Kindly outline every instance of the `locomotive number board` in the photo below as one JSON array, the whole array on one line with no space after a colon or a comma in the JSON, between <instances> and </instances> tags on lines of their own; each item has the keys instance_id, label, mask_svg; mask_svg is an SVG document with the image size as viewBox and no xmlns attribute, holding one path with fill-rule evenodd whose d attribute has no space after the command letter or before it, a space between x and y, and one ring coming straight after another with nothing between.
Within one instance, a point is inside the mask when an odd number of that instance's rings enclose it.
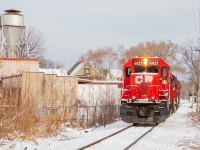
<instances>
[{"instance_id":1,"label":"locomotive number board","mask_svg":"<svg viewBox=\"0 0 200 150\"><path fill-rule=\"evenodd\" d=\"M149 61L147 65L154 66L158 66L159 64L159 62L157 61ZM141 61L137 61L133 62L134 67L135 66L139 66L143 65L143 62Z\"/></svg>"}]
</instances>

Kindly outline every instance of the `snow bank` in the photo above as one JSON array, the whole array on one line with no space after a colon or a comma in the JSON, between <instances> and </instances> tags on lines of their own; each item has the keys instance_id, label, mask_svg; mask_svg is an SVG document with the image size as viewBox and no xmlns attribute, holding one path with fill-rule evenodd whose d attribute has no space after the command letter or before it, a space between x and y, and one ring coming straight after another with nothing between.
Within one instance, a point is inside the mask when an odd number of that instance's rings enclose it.
<instances>
[{"instance_id":1,"label":"snow bank","mask_svg":"<svg viewBox=\"0 0 200 150\"><path fill-rule=\"evenodd\" d=\"M79 100L84 102L88 105L91 106L98 105L102 105L104 101L110 102L114 102L114 104L119 104L120 100L120 88L118 88L118 85L114 85L98 84L78 84L78 89L77 93L78 97Z\"/></svg>"}]
</instances>

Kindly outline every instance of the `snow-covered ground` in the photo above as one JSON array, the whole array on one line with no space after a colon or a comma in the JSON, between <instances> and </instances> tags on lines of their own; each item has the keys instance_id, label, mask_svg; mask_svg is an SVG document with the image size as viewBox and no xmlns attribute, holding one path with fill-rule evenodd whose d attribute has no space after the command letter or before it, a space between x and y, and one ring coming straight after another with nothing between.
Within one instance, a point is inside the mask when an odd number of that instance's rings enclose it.
<instances>
[{"instance_id":1,"label":"snow-covered ground","mask_svg":"<svg viewBox=\"0 0 200 150\"><path fill-rule=\"evenodd\" d=\"M168 150L191 149L200 149L200 129L194 126L192 122L188 117L188 113L195 110L190 107L191 105L188 100L182 100L181 105L177 112L170 117L163 123L160 124L148 134L140 141L130 149L143 150ZM9 149L14 149L21 150L26 149L35 150L33 149L42 150L72 150L77 149L83 146L112 133L130 125L122 122L121 120L105 127L101 127L84 130L65 128L63 128L61 132L55 137L51 137L44 139L39 139L27 141L20 142L15 140L11 142L0 139L0 150ZM134 138L134 133L139 135L146 129L150 127L138 126L132 128L129 132L124 132L122 136L117 138L112 138L109 142L102 142L100 146L96 148L89 148L92 149L113 149L118 150L123 148L119 146L121 142L121 145L130 144L130 138Z\"/></svg>"}]
</instances>

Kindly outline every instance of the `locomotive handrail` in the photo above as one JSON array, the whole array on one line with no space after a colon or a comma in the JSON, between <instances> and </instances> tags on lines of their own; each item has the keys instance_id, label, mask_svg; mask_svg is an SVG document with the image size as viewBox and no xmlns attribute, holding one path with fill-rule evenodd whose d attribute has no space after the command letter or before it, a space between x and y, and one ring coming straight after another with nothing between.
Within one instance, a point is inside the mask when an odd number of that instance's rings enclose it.
<instances>
[{"instance_id":1,"label":"locomotive handrail","mask_svg":"<svg viewBox=\"0 0 200 150\"><path fill-rule=\"evenodd\" d=\"M139 86L137 85L127 85L125 89L123 91L122 95L124 95L126 88L128 91L129 92L131 92L129 90L131 89L129 88L133 86L134 88L134 86L137 87ZM129 93L128 93L128 100L130 95Z\"/></svg>"},{"instance_id":2,"label":"locomotive handrail","mask_svg":"<svg viewBox=\"0 0 200 150\"><path fill-rule=\"evenodd\" d=\"M163 92L166 99L167 99L166 95L168 91L169 90L167 89L168 90L163 90L161 85L149 85L152 86L156 86L160 87L162 92ZM164 93L164 91L167 91L167 92Z\"/></svg>"},{"instance_id":3,"label":"locomotive handrail","mask_svg":"<svg viewBox=\"0 0 200 150\"><path fill-rule=\"evenodd\" d=\"M158 90L162 89L160 90L165 94L164 95L167 100L166 94L168 93L166 92L164 93L165 92L163 91L168 91L168 89L166 90L163 90L161 85L148 85L151 87L157 86L161 88Z\"/></svg>"}]
</instances>

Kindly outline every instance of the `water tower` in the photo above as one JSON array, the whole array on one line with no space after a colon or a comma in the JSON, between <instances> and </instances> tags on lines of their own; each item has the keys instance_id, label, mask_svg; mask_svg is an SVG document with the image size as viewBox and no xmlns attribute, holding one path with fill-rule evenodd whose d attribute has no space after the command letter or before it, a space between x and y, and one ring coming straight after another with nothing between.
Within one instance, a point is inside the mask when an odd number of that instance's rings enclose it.
<instances>
[{"instance_id":1,"label":"water tower","mask_svg":"<svg viewBox=\"0 0 200 150\"><path fill-rule=\"evenodd\" d=\"M9 10L5 10L5 12L4 14L0 16L0 57L11 58L28 57L28 46L26 40L26 32L24 24L24 16L19 13L22 11L11 9Z\"/></svg>"}]
</instances>

